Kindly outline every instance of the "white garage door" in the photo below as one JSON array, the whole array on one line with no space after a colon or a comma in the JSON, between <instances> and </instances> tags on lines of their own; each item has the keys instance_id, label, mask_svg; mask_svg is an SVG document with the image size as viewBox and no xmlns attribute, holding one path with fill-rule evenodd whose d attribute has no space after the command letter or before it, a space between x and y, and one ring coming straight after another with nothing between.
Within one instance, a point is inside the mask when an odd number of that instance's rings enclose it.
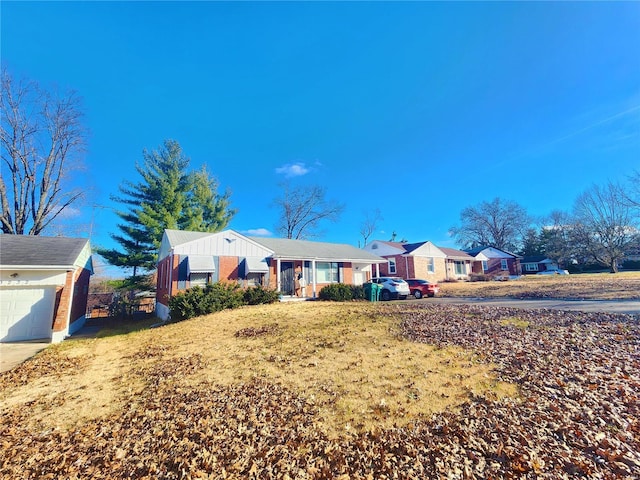
<instances>
[{"instance_id":1,"label":"white garage door","mask_svg":"<svg viewBox=\"0 0 640 480\"><path fill-rule=\"evenodd\" d=\"M54 287L2 287L0 291L0 342L7 342L51 338L55 295Z\"/></svg>"}]
</instances>

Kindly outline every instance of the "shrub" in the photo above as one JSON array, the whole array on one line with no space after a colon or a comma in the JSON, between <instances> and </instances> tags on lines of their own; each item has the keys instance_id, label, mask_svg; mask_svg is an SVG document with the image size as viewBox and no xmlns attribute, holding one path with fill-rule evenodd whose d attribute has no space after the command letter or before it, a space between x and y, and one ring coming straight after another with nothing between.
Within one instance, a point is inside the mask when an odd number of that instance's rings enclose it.
<instances>
[{"instance_id":1,"label":"shrub","mask_svg":"<svg viewBox=\"0 0 640 480\"><path fill-rule=\"evenodd\" d=\"M178 293L169 299L169 304L172 320L177 321L183 320L210 313L214 311L213 306L208 295L206 293L206 289L196 286L187 290Z\"/></svg>"},{"instance_id":2,"label":"shrub","mask_svg":"<svg viewBox=\"0 0 640 480\"><path fill-rule=\"evenodd\" d=\"M244 297L244 291L237 283L221 282L207 285L204 289L197 286L178 293L169 300L169 304L172 320L177 321L183 320L227 309L236 308L245 304Z\"/></svg>"},{"instance_id":3,"label":"shrub","mask_svg":"<svg viewBox=\"0 0 640 480\"><path fill-rule=\"evenodd\" d=\"M365 299L365 291L363 286L361 285L357 286L352 284L351 288L352 294L352 298L355 300Z\"/></svg>"},{"instance_id":4,"label":"shrub","mask_svg":"<svg viewBox=\"0 0 640 480\"><path fill-rule=\"evenodd\" d=\"M474 273L471 273L469 279L472 282L474 282L489 281L491 277L483 273L478 274Z\"/></svg>"},{"instance_id":5,"label":"shrub","mask_svg":"<svg viewBox=\"0 0 640 480\"><path fill-rule=\"evenodd\" d=\"M326 286L322 288L319 294L320 299L324 300L333 301L347 301L353 299L353 294L351 286L343 283L335 283Z\"/></svg>"},{"instance_id":6,"label":"shrub","mask_svg":"<svg viewBox=\"0 0 640 480\"><path fill-rule=\"evenodd\" d=\"M279 300L279 294L276 290L262 287L263 286L256 286L247 288L244 292L244 302L249 305L270 304L275 302Z\"/></svg>"}]
</instances>

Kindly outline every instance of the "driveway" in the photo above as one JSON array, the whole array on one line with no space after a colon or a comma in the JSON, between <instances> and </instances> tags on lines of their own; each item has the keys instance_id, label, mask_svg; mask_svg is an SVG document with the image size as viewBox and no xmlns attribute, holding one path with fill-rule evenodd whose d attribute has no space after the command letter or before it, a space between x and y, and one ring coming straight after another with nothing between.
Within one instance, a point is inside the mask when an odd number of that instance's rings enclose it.
<instances>
[{"instance_id":1,"label":"driveway","mask_svg":"<svg viewBox=\"0 0 640 480\"><path fill-rule=\"evenodd\" d=\"M10 370L36 354L50 345L52 344L47 341L33 341L29 342L0 343L0 373Z\"/></svg>"},{"instance_id":2,"label":"driveway","mask_svg":"<svg viewBox=\"0 0 640 480\"><path fill-rule=\"evenodd\" d=\"M7 343L0 343L0 373L7 371L12 369L51 345L48 340L36 340L32 341ZM77 332L73 334L70 338L74 339L83 338L93 338L102 327L96 326L90 326L86 325Z\"/></svg>"}]
</instances>

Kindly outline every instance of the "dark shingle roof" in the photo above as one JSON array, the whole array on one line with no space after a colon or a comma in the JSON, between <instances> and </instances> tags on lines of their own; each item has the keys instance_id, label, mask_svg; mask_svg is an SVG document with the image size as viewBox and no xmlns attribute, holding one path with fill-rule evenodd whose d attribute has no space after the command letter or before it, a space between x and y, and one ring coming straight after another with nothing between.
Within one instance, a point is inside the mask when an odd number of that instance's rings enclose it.
<instances>
[{"instance_id":1,"label":"dark shingle roof","mask_svg":"<svg viewBox=\"0 0 640 480\"><path fill-rule=\"evenodd\" d=\"M7 266L73 266L83 249L89 241L88 239L57 237L49 237L26 235L15 235L1 234L0 239L0 265Z\"/></svg>"},{"instance_id":2,"label":"dark shingle roof","mask_svg":"<svg viewBox=\"0 0 640 480\"><path fill-rule=\"evenodd\" d=\"M387 260L380 257L369 252L347 244L342 244L302 240L258 237L248 237L248 238L274 252L274 255L280 257L289 257L293 259L321 259L325 261L349 261L371 263L385 263Z\"/></svg>"}]
</instances>

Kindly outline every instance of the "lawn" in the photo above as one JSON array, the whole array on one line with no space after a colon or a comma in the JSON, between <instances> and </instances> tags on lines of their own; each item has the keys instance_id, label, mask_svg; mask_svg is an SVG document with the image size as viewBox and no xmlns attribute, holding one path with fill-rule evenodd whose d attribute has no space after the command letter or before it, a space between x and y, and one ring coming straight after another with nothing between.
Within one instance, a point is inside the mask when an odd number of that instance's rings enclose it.
<instances>
[{"instance_id":1,"label":"lawn","mask_svg":"<svg viewBox=\"0 0 640 480\"><path fill-rule=\"evenodd\" d=\"M615 274L604 273L563 275L550 276L544 275L526 275L517 280L506 281L476 282L444 282L440 284L441 288L440 295L446 296L462 297L466 296L479 297L490 297L539 298L555 298L593 300L640 299L640 272L623 272Z\"/></svg>"},{"instance_id":2,"label":"lawn","mask_svg":"<svg viewBox=\"0 0 640 480\"><path fill-rule=\"evenodd\" d=\"M616 315L432 305L427 301L420 304L389 304L305 302L241 308L158 328L64 342L49 348L16 369L1 375L0 478L438 478L570 477L637 478L640 473L640 327L637 317Z\"/></svg>"}]
</instances>

